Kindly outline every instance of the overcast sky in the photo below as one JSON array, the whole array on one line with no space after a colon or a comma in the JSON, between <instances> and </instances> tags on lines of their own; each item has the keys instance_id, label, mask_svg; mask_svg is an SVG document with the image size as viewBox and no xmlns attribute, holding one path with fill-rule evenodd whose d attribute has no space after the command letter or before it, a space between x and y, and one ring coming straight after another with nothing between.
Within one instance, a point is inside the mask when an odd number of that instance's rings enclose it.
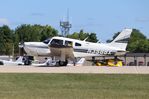
<instances>
[{"instance_id":1,"label":"overcast sky","mask_svg":"<svg viewBox=\"0 0 149 99\"><path fill-rule=\"evenodd\" d=\"M122 30L124 28L134 28L138 29L142 32L149 38L149 0L0 0L0 27L4 24L8 25L13 29L14 29L21 24L40 24L45 25L47 24L52 26L60 31L59 22L61 20L65 20L67 16L67 9L69 9L69 19L72 25L71 33L75 32L79 32L81 28L82 29L86 32L93 32L97 33L98 39L100 39L100 41L105 41L108 39L112 38L113 34L117 32Z\"/></svg>"}]
</instances>

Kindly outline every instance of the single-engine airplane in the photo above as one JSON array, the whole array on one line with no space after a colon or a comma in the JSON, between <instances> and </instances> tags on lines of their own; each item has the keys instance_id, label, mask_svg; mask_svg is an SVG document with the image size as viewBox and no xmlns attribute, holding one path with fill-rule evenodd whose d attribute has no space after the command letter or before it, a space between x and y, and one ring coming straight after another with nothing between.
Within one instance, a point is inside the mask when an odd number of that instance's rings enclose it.
<instances>
[{"instance_id":1,"label":"single-engine airplane","mask_svg":"<svg viewBox=\"0 0 149 99\"><path fill-rule=\"evenodd\" d=\"M39 56L43 56L58 57L59 62L58 62L60 66L64 66L68 64L68 60L70 60L74 61L74 65L76 61L76 58L90 57L103 56L108 56L113 55L117 56L118 55L122 55L126 53L126 49L128 42L129 39L131 35L132 31L132 29L125 29L110 43L96 43L88 42L84 40L84 41L74 39L63 37L53 37L50 39L44 42L25 42L24 45L24 49L28 55Z\"/></svg>"}]
</instances>

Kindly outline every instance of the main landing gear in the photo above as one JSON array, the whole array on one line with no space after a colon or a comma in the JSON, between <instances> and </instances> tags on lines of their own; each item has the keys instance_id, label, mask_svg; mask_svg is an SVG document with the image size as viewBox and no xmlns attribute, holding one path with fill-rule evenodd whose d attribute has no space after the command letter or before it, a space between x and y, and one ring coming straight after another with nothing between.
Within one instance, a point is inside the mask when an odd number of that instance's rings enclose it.
<instances>
[{"instance_id":1,"label":"main landing gear","mask_svg":"<svg viewBox=\"0 0 149 99\"><path fill-rule=\"evenodd\" d=\"M61 66L67 66L68 62L67 60L65 61L58 61L58 65Z\"/></svg>"}]
</instances>

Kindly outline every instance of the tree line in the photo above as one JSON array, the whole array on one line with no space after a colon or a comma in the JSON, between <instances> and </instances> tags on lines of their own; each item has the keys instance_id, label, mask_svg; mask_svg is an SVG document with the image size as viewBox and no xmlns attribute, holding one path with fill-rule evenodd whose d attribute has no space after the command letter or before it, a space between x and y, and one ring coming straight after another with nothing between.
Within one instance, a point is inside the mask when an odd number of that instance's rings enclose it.
<instances>
[{"instance_id":1,"label":"tree line","mask_svg":"<svg viewBox=\"0 0 149 99\"><path fill-rule=\"evenodd\" d=\"M6 25L1 26L0 29L0 55L11 55L13 51L14 53L15 51L15 54L19 53L19 46L17 45L22 44L24 43L22 42L40 42L45 40L54 36L58 36L59 34L58 35L58 30L55 29L49 25L44 25L46 26L36 24L34 25L27 24L23 24L19 26L15 29L10 29L10 27ZM69 35L66 37L77 39L83 40L88 37L87 41L93 42L97 42L98 41L95 33L84 33L82 29L79 33L76 32L71 35ZM14 52L13 50L14 48Z\"/></svg>"},{"instance_id":2,"label":"tree line","mask_svg":"<svg viewBox=\"0 0 149 99\"><path fill-rule=\"evenodd\" d=\"M133 29L129 42L128 41L127 51L135 53L149 53L149 39L141 32L139 32L141 31L137 29ZM107 42L111 42L114 38L116 38L116 37L120 32L116 33L115 33L112 39L112 40L107 40Z\"/></svg>"},{"instance_id":3,"label":"tree line","mask_svg":"<svg viewBox=\"0 0 149 99\"><path fill-rule=\"evenodd\" d=\"M16 55L19 51L19 46L18 48L19 43L28 42L33 41L31 42L38 41L42 41L46 39L50 38L54 36L58 36L59 35L58 30L49 25L36 25L38 24L33 25L27 24L23 24L14 29L10 29L10 27L6 25L1 26L0 29L0 55L11 55L13 51ZM149 41L145 35L138 30L137 29L133 29L133 32L128 45L127 50L131 52L141 52L145 53L149 52ZM78 31L80 32L75 32L69 35L67 35L67 37L81 40L85 40L91 42L98 42L98 40L96 34L97 33L89 33L85 32L82 30ZM113 40L119 33L120 32L114 34L116 35L113 36ZM111 40L107 40L107 42L113 41ZM13 50L14 48L14 52Z\"/></svg>"},{"instance_id":4,"label":"tree line","mask_svg":"<svg viewBox=\"0 0 149 99\"><path fill-rule=\"evenodd\" d=\"M7 55L11 55L13 51L13 48L15 53L18 53L19 49L19 43L28 42L33 41L31 42L38 41L42 41L50 37L56 36L58 35L58 31L52 27L48 25L44 26L40 25L32 25L28 24L24 24L19 26L15 29L14 30L10 29L10 27L6 25L0 27L0 54L3 55L1 54Z\"/></svg>"}]
</instances>

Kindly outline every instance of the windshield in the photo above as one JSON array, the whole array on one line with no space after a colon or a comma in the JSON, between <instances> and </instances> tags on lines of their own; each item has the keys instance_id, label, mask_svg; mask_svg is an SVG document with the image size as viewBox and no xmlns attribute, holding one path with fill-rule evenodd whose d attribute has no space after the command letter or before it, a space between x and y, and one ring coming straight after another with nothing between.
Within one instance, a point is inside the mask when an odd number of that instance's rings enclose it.
<instances>
[{"instance_id":1,"label":"windshield","mask_svg":"<svg viewBox=\"0 0 149 99\"><path fill-rule=\"evenodd\" d=\"M51 42L51 45L63 45L63 40L55 39L54 38Z\"/></svg>"},{"instance_id":2,"label":"windshield","mask_svg":"<svg viewBox=\"0 0 149 99\"><path fill-rule=\"evenodd\" d=\"M51 38L49 38L45 40L44 39L43 43L48 44L50 42Z\"/></svg>"}]
</instances>

